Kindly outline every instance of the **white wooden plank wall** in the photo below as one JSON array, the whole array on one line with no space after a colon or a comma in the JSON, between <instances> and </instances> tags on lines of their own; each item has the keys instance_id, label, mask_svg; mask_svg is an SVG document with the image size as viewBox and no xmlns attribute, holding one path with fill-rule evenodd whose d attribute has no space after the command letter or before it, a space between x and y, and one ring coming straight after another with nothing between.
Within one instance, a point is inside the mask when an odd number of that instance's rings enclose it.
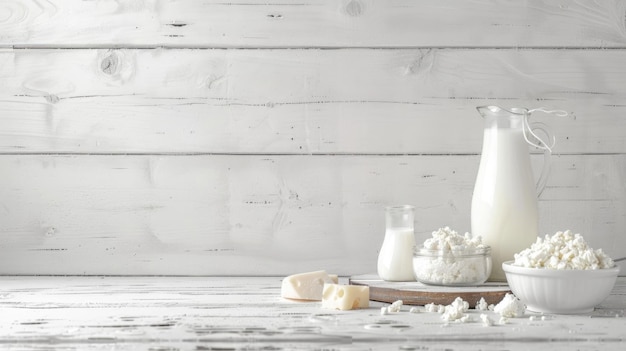
<instances>
[{"instance_id":1,"label":"white wooden plank wall","mask_svg":"<svg viewBox=\"0 0 626 351\"><path fill-rule=\"evenodd\" d=\"M384 229L383 206L391 204L414 204L418 209L416 227L419 241L444 224L468 232L471 195L481 150L482 121L473 108L484 104L561 109L571 112L569 117L537 116L553 128L558 138L547 188L540 200L542 234L568 229L582 233L590 244L618 258L626 254L626 1L566 1L542 2L441 0L423 1L328 0L276 1L3 0L0 4L0 274L104 274L279 275L320 268L346 275L373 272ZM532 156L537 169L541 168L542 156Z\"/></svg>"}]
</instances>

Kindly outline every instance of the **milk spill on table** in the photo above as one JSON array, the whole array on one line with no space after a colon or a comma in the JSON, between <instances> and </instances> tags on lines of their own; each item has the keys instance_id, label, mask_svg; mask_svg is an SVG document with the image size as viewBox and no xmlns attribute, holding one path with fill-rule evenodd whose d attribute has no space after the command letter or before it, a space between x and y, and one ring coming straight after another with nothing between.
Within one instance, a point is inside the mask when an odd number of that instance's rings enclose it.
<instances>
[{"instance_id":1,"label":"milk spill on table","mask_svg":"<svg viewBox=\"0 0 626 351\"><path fill-rule=\"evenodd\" d=\"M484 244L491 246L492 250L493 269L490 280L505 281L505 276L501 266L502 261L512 260L514 254L529 246L536 240L538 233L538 216L536 188L530 162L528 145L523 138L522 130L486 128L484 132L483 148L480 165L472 199L471 225L473 234L482 236Z\"/></svg>"},{"instance_id":2,"label":"milk spill on table","mask_svg":"<svg viewBox=\"0 0 626 351\"><path fill-rule=\"evenodd\" d=\"M388 281L411 281L415 280L413 270L413 249L415 245L415 238L413 228L407 228L398 227L386 229L385 236L378 259L378 273L381 278Z\"/></svg>"}]
</instances>

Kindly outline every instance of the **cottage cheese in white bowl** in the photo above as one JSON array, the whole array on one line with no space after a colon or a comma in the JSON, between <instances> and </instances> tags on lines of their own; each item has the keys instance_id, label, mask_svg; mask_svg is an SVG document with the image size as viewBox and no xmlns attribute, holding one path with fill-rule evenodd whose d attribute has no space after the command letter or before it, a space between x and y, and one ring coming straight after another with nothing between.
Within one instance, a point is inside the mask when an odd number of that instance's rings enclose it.
<instances>
[{"instance_id":1,"label":"cottage cheese in white bowl","mask_svg":"<svg viewBox=\"0 0 626 351\"><path fill-rule=\"evenodd\" d=\"M528 248L514 255L516 260L505 262L502 265L509 285L514 294L527 305L528 310L537 312L567 314L589 313L599 304L607 298L612 290L619 272L619 267L614 264L613 260L602 251L590 248L580 234L574 234L569 230L564 232L560 232L540 238Z\"/></svg>"}]
</instances>

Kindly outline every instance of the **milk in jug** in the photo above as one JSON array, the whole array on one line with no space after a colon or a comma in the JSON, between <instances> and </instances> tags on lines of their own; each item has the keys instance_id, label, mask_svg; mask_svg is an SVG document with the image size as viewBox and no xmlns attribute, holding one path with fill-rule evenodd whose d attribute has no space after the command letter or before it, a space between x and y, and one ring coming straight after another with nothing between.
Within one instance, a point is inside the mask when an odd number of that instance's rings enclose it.
<instances>
[{"instance_id":1,"label":"milk in jug","mask_svg":"<svg viewBox=\"0 0 626 351\"><path fill-rule=\"evenodd\" d=\"M477 107L485 122L481 159L471 202L471 226L472 234L482 236L483 243L491 247L493 267L489 281L506 281L501 265L503 261L514 260L514 254L530 246L538 237L538 196L544 188L547 176L551 146L546 144L533 131L528 122L529 111L521 108L515 108L508 110L495 106ZM544 149L544 168L536 184L530 161L529 143ZM546 134L551 135L545 127L540 127Z\"/></svg>"}]
</instances>

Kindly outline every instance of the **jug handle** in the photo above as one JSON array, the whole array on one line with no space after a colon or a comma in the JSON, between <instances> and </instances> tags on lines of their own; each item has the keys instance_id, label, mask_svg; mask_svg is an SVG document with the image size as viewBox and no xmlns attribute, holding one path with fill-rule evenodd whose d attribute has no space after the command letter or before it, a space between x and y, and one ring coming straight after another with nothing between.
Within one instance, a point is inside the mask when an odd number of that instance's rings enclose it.
<instances>
[{"instance_id":1,"label":"jug handle","mask_svg":"<svg viewBox=\"0 0 626 351\"><path fill-rule=\"evenodd\" d=\"M528 110L524 113L523 124L523 134L526 142L540 149L544 150L544 165L536 186L537 190L537 195L539 198L545 187L550 167L550 159L552 152L552 148L555 144L555 136L548 127L548 126L540 122L535 122L531 124L527 121L532 113L537 111L563 117L570 115L568 112L561 110L547 110L542 107L530 110ZM549 144L535 133L535 131L539 131L544 134L549 142ZM528 134L534 138L536 142L530 140Z\"/></svg>"},{"instance_id":2,"label":"jug handle","mask_svg":"<svg viewBox=\"0 0 626 351\"><path fill-rule=\"evenodd\" d=\"M551 161L551 155L552 155L551 151L547 150L544 150L544 164L540 175L537 184L537 197L541 196L542 193L547 183L547 180L550 169Z\"/></svg>"},{"instance_id":3,"label":"jug handle","mask_svg":"<svg viewBox=\"0 0 626 351\"><path fill-rule=\"evenodd\" d=\"M528 143L537 147L544 151L544 160L542 169L536 185L537 195L539 197L545 188L547 181L548 175L550 171L552 150L555 138L548 126L540 122L535 122L527 126L528 130L533 137L539 141L539 145L530 141L525 133L524 135ZM536 135L536 130L546 135L547 139L552 141L550 145L549 145Z\"/></svg>"}]
</instances>

